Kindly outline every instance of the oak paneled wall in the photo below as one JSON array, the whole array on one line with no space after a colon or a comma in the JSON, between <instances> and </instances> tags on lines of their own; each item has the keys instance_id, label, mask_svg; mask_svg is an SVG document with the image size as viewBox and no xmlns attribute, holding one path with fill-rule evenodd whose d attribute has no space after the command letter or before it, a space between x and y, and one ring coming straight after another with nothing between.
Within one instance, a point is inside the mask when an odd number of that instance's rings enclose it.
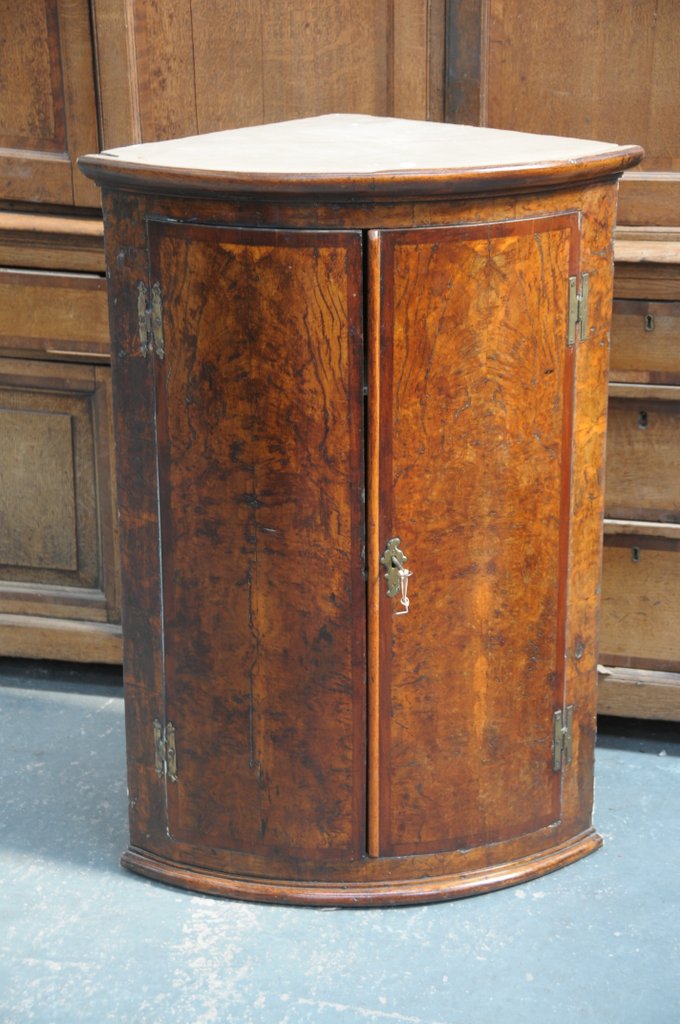
<instances>
[{"instance_id":1,"label":"oak paneled wall","mask_svg":"<svg viewBox=\"0 0 680 1024\"><path fill-rule=\"evenodd\" d=\"M680 65L677 56L680 40L680 21L675 0L578 0L568 5L559 0L537 0L515 5L501 0L450 0L448 7L447 46L448 53L446 119L507 129L634 143L643 146L647 154L641 170L629 172L622 182L619 222L630 224L677 224L680 210L680 122L673 114L680 104Z\"/></svg>"},{"instance_id":2,"label":"oak paneled wall","mask_svg":"<svg viewBox=\"0 0 680 1024\"><path fill-rule=\"evenodd\" d=\"M24 0L20 3L0 0L0 97L0 197L4 200L39 202L67 205L98 205L98 192L76 171L75 158L98 144L88 3L84 0Z\"/></svg>"},{"instance_id":3,"label":"oak paneled wall","mask_svg":"<svg viewBox=\"0 0 680 1024\"><path fill-rule=\"evenodd\" d=\"M326 0L314 4L301 0L285 4L267 0L255 5L245 0L170 0L162 4L114 0L92 0L102 141L105 148L141 141L149 141L332 112L356 112L438 120L443 118L445 0L350 0L342 5Z\"/></svg>"}]
</instances>

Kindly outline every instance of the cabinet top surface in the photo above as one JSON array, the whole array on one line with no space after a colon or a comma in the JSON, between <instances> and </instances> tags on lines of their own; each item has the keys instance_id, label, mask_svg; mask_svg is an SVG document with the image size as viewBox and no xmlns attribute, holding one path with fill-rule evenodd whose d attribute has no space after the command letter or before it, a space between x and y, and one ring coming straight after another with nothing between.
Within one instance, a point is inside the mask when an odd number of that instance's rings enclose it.
<instances>
[{"instance_id":1,"label":"cabinet top surface","mask_svg":"<svg viewBox=\"0 0 680 1024\"><path fill-rule=\"evenodd\" d=\"M182 180L200 191L298 191L302 186L326 192L369 186L374 193L414 190L431 191L432 183L448 184L450 191L472 191L461 184L474 178L478 191L488 191L501 180L510 185L543 177L567 180L618 174L639 161L643 153L638 147L469 126L352 114L332 114L315 117L236 129L180 139L128 146L81 159L81 170L101 184L134 183L144 191L153 191L153 182L162 187Z\"/></svg>"}]
</instances>

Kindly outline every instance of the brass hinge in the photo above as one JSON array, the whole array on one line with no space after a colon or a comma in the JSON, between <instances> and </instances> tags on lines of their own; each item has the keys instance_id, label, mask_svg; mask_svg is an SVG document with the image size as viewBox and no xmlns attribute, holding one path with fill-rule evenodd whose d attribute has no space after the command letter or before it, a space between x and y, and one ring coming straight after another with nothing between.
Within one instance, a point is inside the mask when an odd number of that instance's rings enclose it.
<instances>
[{"instance_id":1,"label":"brass hinge","mask_svg":"<svg viewBox=\"0 0 680 1024\"><path fill-rule=\"evenodd\" d=\"M563 709L555 710L553 720L553 770L559 771L565 766L571 764L572 756L572 731L574 706L570 705Z\"/></svg>"},{"instance_id":2,"label":"brass hinge","mask_svg":"<svg viewBox=\"0 0 680 1024\"><path fill-rule=\"evenodd\" d=\"M166 777L173 782L177 782L177 763L175 734L175 726L169 721L164 730L161 723L157 718L153 720L153 730L155 761L155 769L159 777Z\"/></svg>"},{"instance_id":3,"label":"brass hinge","mask_svg":"<svg viewBox=\"0 0 680 1024\"><path fill-rule=\"evenodd\" d=\"M141 356L146 357L149 352L154 351L160 359L164 359L165 349L162 316L162 301L161 290L159 282L154 283L151 290L151 302L148 301L148 290L146 284L140 280L137 287L137 306Z\"/></svg>"},{"instance_id":4,"label":"brass hinge","mask_svg":"<svg viewBox=\"0 0 680 1024\"><path fill-rule=\"evenodd\" d=\"M569 277L569 301L568 324L568 346L574 346L576 338L576 327L580 324L580 340L585 340L587 333L589 274L584 272L581 276L581 291L577 291L577 279L574 275Z\"/></svg>"}]
</instances>

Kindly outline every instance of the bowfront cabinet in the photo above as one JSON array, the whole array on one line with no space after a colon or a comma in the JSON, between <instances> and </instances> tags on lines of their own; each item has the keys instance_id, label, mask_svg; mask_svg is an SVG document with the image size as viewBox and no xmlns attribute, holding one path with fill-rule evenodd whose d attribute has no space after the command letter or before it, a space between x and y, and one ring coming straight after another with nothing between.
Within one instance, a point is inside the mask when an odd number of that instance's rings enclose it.
<instances>
[{"instance_id":1,"label":"bowfront cabinet","mask_svg":"<svg viewBox=\"0 0 680 1024\"><path fill-rule=\"evenodd\" d=\"M567 863L600 845L591 820L606 382L616 178L640 157L636 148L370 117L338 115L115 151L83 160L83 170L104 187L121 528L131 842L123 863L142 874L203 891L253 899L332 904L392 903L449 898L517 882Z\"/></svg>"}]
</instances>

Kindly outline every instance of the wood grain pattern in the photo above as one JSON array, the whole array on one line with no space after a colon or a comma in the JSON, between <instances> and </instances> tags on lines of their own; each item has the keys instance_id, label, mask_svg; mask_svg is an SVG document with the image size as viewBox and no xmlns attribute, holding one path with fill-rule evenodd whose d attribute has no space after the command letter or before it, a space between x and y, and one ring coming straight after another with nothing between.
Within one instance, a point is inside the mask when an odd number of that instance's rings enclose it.
<instances>
[{"instance_id":1,"label":"wood grain pattern","mask_svg":"<svg viewBox=\"0 0 680 1024\"><path fill-rule=\"evenodd\" d=\"M60 271L92 272L103 275L105 271L103 244L103 226L101 218L70 217L0 211L0 264L5 267L16 267ZM106 304L104 300L102 321L107 331Z\"/></svg>"},{"instance_id":2,"label":"wood grain pattern","mask_svg":"<svg viewBox=\"0 0 680 1024\"><path fill-rule=\"evenodd\" d=\"M445 899L506 885L553 869L598 847L591 823L597 636L597 579L601 548L602 480L615 187L609 182L575 183L532 196L526 182L504 194L429 196L403 203L394 194L335 204L311 197L271 202L252 195L224 202L208 189L202 198L126 193L105 196L110 272L125 592L126 678L131 844L123 862L137 872L208 893L312 904L366 905ZM380 474L391 443L407 472L426 454L409 448L408 434L422 430L429 445L448 437L445 455L496 472L506 502L496 509L491 476L434 471L422 487L417 533L440 526L440 510L468 501L495 557L476 607L494 612L490 580L496 580L508 665L485 620L468 643L468 671L480 686L480 695L468 689L468 706L441 684L442 717L421 715L412 732L432 744L425 751L398 738L405 830L397 839L423 852L386 855L384 785L387 715L377 680L393 650L375 639L376 601L356 620L343 604L332 642L363 680L363 643L367 641L369 695L354 707L368 713L368 750L352 781L355 847L340 826L332 846L330 822L347 822L350 745L346 683L335 692L343 738L315 728L320 704L298 701L296 721L275 695L317 692L305 683L306 657L298 659L298 687L293 689L283 651L301 636L322 679L318 626L330 613L315 572L305 595L317 632L281 599L288 575L251 573L259 642L268 644L253 662L250 608L242 604L254 547L283 566L288 545L309 566L317 556L312 540L301 554L290 531L264 540L254 527L286 512L280 496L307 488L284 462L298 453L294 426L300 413L291 379L324 405L335 371L310 388L308 337L325 338L336 318L317 317L316 289L335 295L338 263L321 248L302 270L304 245L290 257L291 236L362 235L369 251L365 276L354 263L346 285L367 318L367 467L351 463L350 478L367 489L368 593L386 603L376 565L384 500ZM458 577L452 599L446 564L417 541L409 556L414 571L411 614L400 622L395 653L415 620L425 633L433 628L417 619L419 585L435 588L438 651L453 643L476 574ZM171 290L164 325L171 358L142 358L137 333L136 284L155 275ZM567 292L556 277L579 269L590 274L590 328L567 355L553 321L565 319ZM150 722L177 712L178 754L188 763L186 789L156 777ZM564 702L575 706L573 765L552 773L552 712ZM467 373L478 397L473 431L441 430L464 402L446 404ZM390 371L389 348L395 340L404 368L433 349L430 409L420 383ZM410 724L431 680L423 657L423 679L400 694L393 721ZM323 745L346 767L324 787L337 803L319 802L319 750ZM466 260L479 269L493 313L488 323L471 284L456 283ZM336 479L320 488L361 515L361 496ZM536 663L508 627L513 608L539 646ZM404 405L395 440L384 398L398 392ZM433 283L428 301L409 289L405 267ZM484 759L452 718L451 703L483 742ZM398 260L388 258L390 228L398 238L419 237ZM249 681L253 665L257 708L250 770ZM168 488L165 455L156 463L157 440L162 452L184 452ZM229 519L219 511L223 497L254 493L260 505L233 502ZM313 457L319 413L316 404L304 412ZM473 765L445 756L447 737L454 735ZM512 772L530 807L517 806L504 776ZM224 679L245 699L225 704L216 698ZM284 774L306 814L294 824L292 794L281 789ZM515 822L503 821L494 786L506 794ZM527 539L526 504L546 545ZM445 812L438 832L423 809L429 801ZM233 537L233 577L217 553ZM174 577L188 582L193 602L172 594ZM231 432L241 420L243 447L232 461ZM465 519L452 516L460 538L477 544ZM280 349L261 326L266 312L277 326ZM423 786L410 779L408 758L422 766ZM218 646L231 629L242 641L220 653ZM153 266L148 263L145 219L151 226ZM472 812L468 824L456 819L449 805ZM176 635L179 623L194 624L184 642ZM262 767L264 788L254 790L251 778ZM555 520L570 506L569 531ZM410 493L400 479L395 487L403 504ZM286 747L311 756L297 765ZM328 422L338 425L344 394ZM276 715L268 716L261 703L271 697ZM208 472L212 458L230 471ZM202 501L192 503L192 474ZM575 384L572 424L568 381ZM215 594L199 587L214 576ZM467 441L486 442L490 456ZM258 355L245 375L247 352ZM305 728L319 736L313 751ZM333 536L333 515L321 536ZM190 526L197 514L206 534ZM322 459L309 478L326 472ZM360 405L358 364L354 400Z\"/></svg>"},{"instance_id":3,"label":"wood grain pattern","mask_svg":"<svg viewBox=\"0 0 680 1024\"><path fill-rule=\"evenodd\" d=\"M0 90L5 98L0 117L0 187L4 199L72 205L98 205L98 191L75 171L76 157L98 147L94 92L93 65L87 0L30 0L20 5L3 0L0 9L3 31L0 42Z\"/></svg>"},{"instance_id":4,"label":"wood grain pattern","mask_svg":"<svg viewBox=\"0 0 680 1024\"><path fill-rule=\"evenodd\" d=\"M159 366L159 435L164 576L165 695L167 719L178 723L178 756L182 763L182 783L168 789L170 831L176 839L221 849L297 851L311 858L361 854L364 829L364 671L361 485L362 443L360 265L360 233L278 233L151 225L152 278L162 280L168 341L164 363Z\"/></svg>"},{"instance_id":5,"label":"wood grain pattern","mask_svg":"<svg viewBox=\"0 0 680 1024\"><path fill-rule=\"evenodd\" d=\"M680 78L676 56L678 45L678 18L673 0L641 0L633 4L609 0L565 5L555 0L533 0L518 7L501 0L451 0L448 17L447 120L537 132L637 142L646 150L644 170L625 177L621 184L620 224L677 224L680 160L680 136L671 112L680 102Z\"/></svg>"},{"instance_id":6,"label":"wood grain pattern","mask_svg":"<svg viewBox=\"0 0 680 1024\"><path fill-rule=\"evenodd\" d=\"M676 523L680 521L680 392L676 401L657 400L654 387L644 389L648 394L627 398L611 397L609 405L609 426L605 494L605 515L613 518Z\"/></svg>"},{"instance_id":7,"label":"wood grain pattern","mask_svg":"<svg viewBox=\"0 0 680 1024\"><path fill-rule=\"evenodd\" d=\"M113 509L115 494L111 470L110 373L104 368L2 358L0 362L0 417L4 444L0 458L3 485L0 491L0 519L2 523L0 546L0 612L117 623L119 615L117 548Z\"/></svg>"},{"instance_id":8,"label":"wood grain pattern","mask_svg":"<svg viewBox=\"0 0 680 1024\"><path fill-rule=\"evenodd\" d=\"M605 536L603 579L601 660L606 666L647 669L668 672L680 672L680 644L677 627L677 609L680 598L680 540L657 536L627 534Z\"/></svg>"},{"instance_id":9,"label":"wood grain pattern","mask_svg":"<svg viewBox=\"0 0 680 1024\"><path fill-rule=\"evenodd\" d=\"M383 339L391 339L382 352L380 412L389 440L381 442L381 536L399 536L413 572L410 615L395 618L396 605L381 595L381 764L381 851L392 855L493 843L542 828L559 818L560 775L553 772L547 725L563 698L564 628L571 442L573 362L566 344L566 281L578 258L576 218L568 216L480 227L382 234Z\"/></svg>"},{"instance_id":10,"label":"wood grain pattern","mask_svg":"<svg viewBox=\"0 0 680 1024\"><path fill-rule=\"evenodd\" d=\"M11 355L42 356L57 355L66 351L81 359L91 357L109 358L109 336L105 279L94 275L33 271L17 271L0 268L0 351Z\"/></svg>"},{"instance_id":11,"label":"wood grain pattern","mask_svg":"<svg viewBox=\"0 0 680 1024\"><path fill-rule=\"evenodd\" d=\"M52 618L41 615L13 615L0 613L0 648L4 657L59 660L90 663L120 664L122 660L122 645L121 626L115 624Z\"/></svg>"},{"instance_id":12,"label":"wood grain pattern","mask_svg":"<svg viewBox=\"0 0 680 1024\"><path fill-rule=\"evenodd\" d=\"M613 307L610 381L658 384L672 384L680 381L680 302L658 302L615 299Z\"/></svg>"},{"instance_id":13,"label":"wood grain pattern","mask_svg":"<svg viewBox=\"0 0 680 1024\"><path fill-rule=\"evenodd\" d=\"M135 4L130 0L93 0L93 24L96 49L100 121L105 148L141 141L150 141L341 110L440 120L443 112L444 46L444 0L420 0L416 2L356 0L342 6L330 2L281 4L267 0L256 5L242 0L174 0L170 3Z\"/></svg>"},{"instance_id":14,"label":"wood grain pattern","mask_svg":"<svg viewBox=\"0 0 680 1024\"><path fill-rule=\"evenodd\" d=\"M680 721L680 674L636 669L600 667L598 690L598 714L670 721Z\"/></svg>"}]
</instances>

